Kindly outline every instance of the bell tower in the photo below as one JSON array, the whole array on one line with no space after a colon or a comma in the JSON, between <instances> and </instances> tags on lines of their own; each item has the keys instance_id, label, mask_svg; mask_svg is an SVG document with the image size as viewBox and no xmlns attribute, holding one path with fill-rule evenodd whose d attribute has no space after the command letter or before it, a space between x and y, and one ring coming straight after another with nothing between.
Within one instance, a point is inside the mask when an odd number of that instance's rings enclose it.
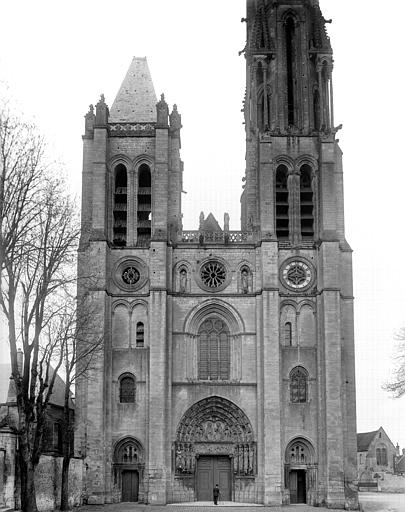
<instances>
[{"instance_id":1,"label":"bell tower","mask_svg":"<svg viewBox=\"0 0 405 512\"><path fill-rule=\"evenodd\" d=\"M333 52L326 28L328 21L322 16L318 0L247 0L247 40L244 52L246 60L246 94L244 104L246 139L246 172L241 202L242 230L253 230L261 241L263 294L270 290L269 303L279 300L280 323L276 327L270 308L263 311L264 343L270 346L280 340L279 366L281 379L286 378L285 369L295 357L296 364L316 365L318 384L317 422L319 435L314 444L318 466L318 502L324 501L329 507L356 506L357 494L352 483L356 478L356 427L351 249L345 239L344 220L342 154L337 141L333 110ZM312 355L302 347L303 337L299 306L309 300L316 304L314 314L318 335ZM292 500L291 479L297 477L288 461L291 454L285 453L283 484L284 502ZM273 417L267 419L274 429L281 423L280 445L288 446L289 413L283 411L275 423ZM263 388L278 393L276 378L264 369ZM274 468L264 460L265 488L275 485ZM264 348L264 365L275 363L276 350ZM264 442L265 458L275 458L274 447ZM294 325L297 325L297 352L293 351Z\"/></svg>"}]
</instances>

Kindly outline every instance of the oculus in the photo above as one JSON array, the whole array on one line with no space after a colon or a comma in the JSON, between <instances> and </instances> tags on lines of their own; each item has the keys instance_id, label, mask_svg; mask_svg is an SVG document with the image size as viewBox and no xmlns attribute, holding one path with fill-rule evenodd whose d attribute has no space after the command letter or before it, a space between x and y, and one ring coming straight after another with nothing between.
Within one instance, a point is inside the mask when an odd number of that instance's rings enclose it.
<instances>
[{"instance_id":1,"label":"oculus","mask_svg":"<svg viewBox=\"0 0 405 512\"><path fill-rule=\"evenodd\" d=\"M128 292L133 292L142 288L147 283L148 277L148 268L144 261L139 258L132 257L130 258L123 258L116 263L115 268L112 275L114 284L122 290Z\"/></svg>"},{"instance_id":2,"label":"oculus","mask_svg":"<svg viewBox=\"0 0 405 512\"><path fill-rule=\"evenodd\" d=\"M221 263L217 261L209 261L202 266L200 272L201 279L205 286L211 289L216 289L220 287L224 284L226 280L227 274L225 266Z\"/></svg>"}]
</instances>

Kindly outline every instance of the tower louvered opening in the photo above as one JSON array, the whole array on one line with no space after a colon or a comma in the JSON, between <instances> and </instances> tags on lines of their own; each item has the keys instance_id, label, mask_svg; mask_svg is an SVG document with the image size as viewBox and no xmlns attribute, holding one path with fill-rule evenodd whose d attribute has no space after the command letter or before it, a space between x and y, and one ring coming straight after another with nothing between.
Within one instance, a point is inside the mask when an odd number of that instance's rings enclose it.
<instances>
[{"instance_id":1,"label":"tower louvered opening","mask_svg":"<svg viewBox=\"0 0 405 512\"><path fill-rule=\"evenodd\" d=\"M138 188L138 194L137 226L137 242L139 246L148 246L151 238L151 222L152 202L151 179L151 172L149 166L145 164L142 164L139 169Z\"/></svg>"},{"instance_id":2,"label":"tower louvered opening","mask_svg":"<svg viewBox=\"0 0 405 512\"><path fill-rule=\"evenodd\" d=\"M314 237L314 204L313 199L312 176L312 168L306 164L301 167L300 182L300 206L301 228L301 235L303 239L310 239Z\"/></svg>"},{"instance_id":3,"label":"tower louvered opening","mask_svg":"<svg viewBox=\"0 0 405 512\"><path fill-rule=\"evenodd\" d=\"M278 239L289 239L289 195L287 183L288 174L288 170L285 165L281 165L277 168L276 177L276 234Z\"/></svg>"},{"instance_id":4,"label":"tower louvered opening","mask_svg":"<svg viewBox=\"0 0 405 512\"><path fill-rule=\"evenodd\" d=\"M115 179L113 207L113 243L117 246L126 246L127 240L127 172L126 168L123 164L119 164L115 169Z\"/></svg>"}]
</instances>

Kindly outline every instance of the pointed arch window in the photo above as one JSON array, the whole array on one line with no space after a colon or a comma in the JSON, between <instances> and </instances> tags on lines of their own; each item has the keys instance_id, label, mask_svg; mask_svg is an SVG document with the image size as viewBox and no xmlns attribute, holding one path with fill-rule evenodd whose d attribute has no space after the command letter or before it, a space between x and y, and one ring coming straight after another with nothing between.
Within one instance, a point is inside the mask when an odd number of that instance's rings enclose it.
<instances>
[{"instance_id":1,"label":"pointed arch window","mask_svg":"<svg viewBox=\"0 0 405 512\"><path fill-rule=\"evenodd\" d=\"M282 239L289 239L289 193L287 184L288 176L288 168L284 165L279 165L276 172L276 230L277 238Z\"/></svg>"},{"instance_id":2,"label":"pointed arch window","mask_svg":"<svg viewBox=\"0 0 405 512\"><path fill-rule=\"evenodd\" d=\"M312 168L306 164L301 167L300 174L300 206L301 228L301 235L303 239L310 239L314 237L314 203L313 198L312 175Z\"/></svg>"},{"instance_id":3,"label":"pointed arch window","mask_svg":"<svg viewBox=\"0 0 405 512\"><path fill-rule=\"evenodd\" d=\"M199 344L198 367L198 378L201 380L228 380L230 377L230 348L229 331L225 323L221 320L217 318L210 318L203 322L199 330L198 339Z\"/></svg>"},{"instance_id":4,"label":"pointed arch window","mask_svg":"<svg viewBox=\"0 0 405 512\"><path fill-rule=\"evenodd\" d=\"M321 128L321 116L320 101L320 97L318 88L317 87L314 91L313 96L313 107L314 129L318 132Z\"/></svg>"},{"instance_id":5,"label":"pointed arch window","mask_svg":"<svg viewBox=\"0 0 405 512\"><path fill-rule=\"evenodd\" d=\"M137 202L138 206L137 217L137 241L138 246L149 246L151 235L151 227L152 197L151 174L150 168L147 164L143 164L139 167L138 174L138 193Z\"/></svg>"},{"instance_id":6,"label":"pointed arch window","mask_svg":"<svg viewBox=\"0 0 405 512\"><path fill-rule=\"evenodd\" d=\"M144 347L144 333L145 331L143 322L138 322L136 326L136 347Z\"/></svg>"},{"instance_id":7,"label":"pointed arch window","mask_svg":"<svg viewBox=\"0 0 405 512\"><path fill-rule=\"evenodd\" d=\"M113 209L113 243L117 246L126 246L127 240L127 168L122 164L120 164L115 167Z\"/></svg>"},{"instance_id":8,"label":"pointed arch window","mask_svg":"<svg viewBox=\"0 0 405 512\"><path fill-rule=\"evenodd\" d=\"M307 392L308 374L305 369L301 367L297 367L291 371L290 376L290 401L293 403L303 403L307 402Z\"/></svg>"},{"instance_id":9,"label":"pointed arch window","mask_svg":"<svg viewBox=\"0 0 405 512\"><path fill-rule=\"evenodd\" d=\"M287 86L288 124L290 126L295 126L295 78L294 73L296 54L296 38L295 21L292 16L288 16L285 23L286 53L287 75Z\"/></svg>"},{"instance_id":10,"label":"pointed arch window","mask_svg":"<svg viewBox=\"0 0 405 512\"><path fill-rule=\"evenodd\" d=\"M120 403L135 403L135 378L131 375L126 374L120 378Z\"/></svg>"},{"instance_id":11,"label":"pointed arch window","mask_svg":"<svg viewBox=\"0 0 405 512\"><path fill-rule=\"evenodd\" d=\"M285 346L292 346L292 323L290 322L286 322L284 328L284 338Z\"/></svg>"}]
</instances>

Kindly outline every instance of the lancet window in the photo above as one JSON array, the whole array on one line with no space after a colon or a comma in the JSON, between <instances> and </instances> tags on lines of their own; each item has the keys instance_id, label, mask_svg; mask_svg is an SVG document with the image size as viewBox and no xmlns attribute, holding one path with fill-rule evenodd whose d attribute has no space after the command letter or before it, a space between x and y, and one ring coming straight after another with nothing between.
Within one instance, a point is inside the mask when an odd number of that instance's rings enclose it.
<instances>
[{"instance_id":1,"label":"lancet window","mask_svg":"<svg viewBox=\"0 0 405 512\"><path fill-rule=\"evenodd\" d=\"M312 176L312 168L306 164L301 167L300 176L300 207L301 229L301 235L303 239L308 238L314 238L314 206L313 199Z\"/></svg>"},{"instance_id":2,"label":"lancet window","mask_svg":"<svg viewBox=\"0 0 405 512\"><path fill-rule=\"evenodd\" d=\"M138 322L136 326L136 347L144 347L144 333L145 331L143 322Z\"/></svg>"},{"instance_id":3,"label":"lancet window","mask_svg":"<svg viewBox=\"0 0 405 512\"><path fill-rule=\"evenodd\" d=\"M152 219L151 220L152 205L151 171L147 164L143 164L139 167L138 176L138 199L137 203L138 207L137 214L137 246L148 246L151 238L151 229Z\"/></svg>"},{"instance_id":4,"label":"lancet window","mask_svg":"<svg viewBox=\"0 0 405 512\"><path fill-rule=\"evenodd\" d=\"M228 380L230 377L230 348L229 331L225 323L221 320L217 318L210 318L203 322L200 328L198 337L199 339L198 378L202 380Z\"/></svg>"},{"instance_id":5,"label":"lancet window","mask_svg":"<svg viewBox=\"0 0 405 512\"><path fill-rule=\"evenodd\" d=\"M305 369L301 367L298 367L291 371L290 378L290 401L293 403L303 403L307 402L307 387L308 375Z\"/></svg>"},{"instance_id":6,"label":"lancet window","mask_svg":"<svg viewBox=\"0 0 405 512\"><path fill-rule=\"evenodd\" d=\"M126 168L123 164L119 164L115 169L114 197L113 200L113 243L117 246L126 246L127 240L127 172Z\"/></svg>"},{"instance_id":7,"label":"lancet window","mask_svg":"<svg viewBox=\"0 0 405 512\"><path fill-rule=\"evenodd\" d=\"M120 378L120 403L131 403L135 402L135 378L130 375L126 375Z\"/></svg>"},{"instance_id":8,"label":"lancet window","mask_svg":"<svg viewBox=\"0 0 405 512\"><path fill-rule=\"evenodd\" d=\"M277 168L276 177L276 228L277 238L289 238L289 193L287 184L288 176L288 170L285 165L281 165Z\"/></svg>"},{"instance_id":9,"label":"lancet window","mask_svg":"<svg viewBox=\"0 0 405 512\"><path fill-rule=\"evenodd\" d=\"M288 126L294 126L296 121L295 116L295 71L296 47L296 37L295 22L294 17L290 16L286 19L285 26L286 48L287 80L287 94L288 116Z\"/></svg>"}]
</instances>

